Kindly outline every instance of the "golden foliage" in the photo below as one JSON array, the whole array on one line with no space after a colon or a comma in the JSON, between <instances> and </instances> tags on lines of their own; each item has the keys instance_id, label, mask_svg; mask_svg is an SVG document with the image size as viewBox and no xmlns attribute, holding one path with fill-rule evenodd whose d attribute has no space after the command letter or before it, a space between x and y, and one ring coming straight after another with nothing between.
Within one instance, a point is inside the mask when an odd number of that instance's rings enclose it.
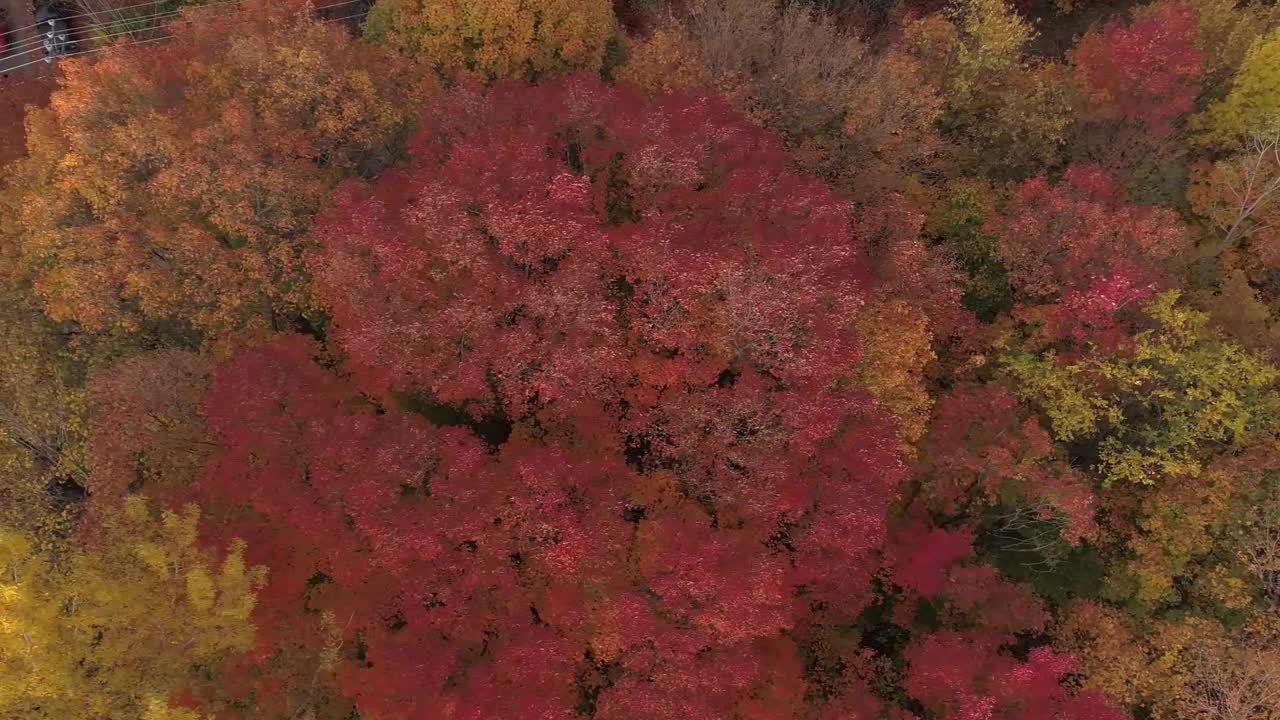
<instances>
[{"instance_id":1,"label":"golden foliage","mask_svg":"<svg viewBox=\"0 0 1280 720\"><path fill-rule=\"evenodd\" d=\"M857 326L865 341L864 355L861 361L862 380L868 391L887 407L898 420L902 436L908 444L913 444L924 434L932 402L925 383L924 366L935 357L931 348L932 338L927 319L922 313L903 300L889 300L873 303L858 317Z\"/></svg>"},{"instance_id":2,"label":"golden foliage","mask_svg":"<svg viewBox=\"0 0 1280 720\"><path fill-rule=\"evenodd\" d=\"M542 77L573 70L601 71L608 45L618 32L610 1L602 0L379 0L365 22L365 38L386 44L451 76L460 69L476 72L490 78Z\"/></svg>"},{"instance_id":3,"label":"golden foliage","mask_svg":"<svg viewBox=\"0 0 1280 720\"><path fill-rule=\"evenodd\" d=\"M1156 718L1173 718L1179 710L1178 698L1187 684L1190 663L1189 650L1195 647L1223 646L1224 630L1215 622L1191 617L1180 622L1156 622L1144 627L1117 611L1092 603L1082 602L1068 607L1057 629L1057 644L1060 649L1072 653L1079 663L1086 687L1100 690L1117 704L1148 707Z\"/></svg>"},{"instance_id":4,"label":"golden foliage","mask_svg":"<svg viewBox=\"0 0 1280 720\"><path fill-rule=\"evenodd\" d=\"M618 80L633 83L650 90L661 92L685 91L713 86L712 74L697 56L687 36L675 28L660 28L649 37L635 45L630 51L627 64L618 70Z\"/></svg>"},{"instance_id":5,"label":"golden foliage","mask_svg":"<svg viewBox=\"0 0 1280 720\"><path fill-rule=\"evenodd\" d=\"M954 0L949 9L953 21L959 30L949 87L954 103L964 104L982 84L1016 70L1022 63L1022 49L1034 35L1030 25L1009 5L1002 0Z\"/></svg>"},{"instance_id":6,"label":"golden foliage","mask_svg":"<svg viewBox=\"0 0 1280 720\"><path fill-rule=\"evenodd\" d=\"M95 543L83 549L65 548L55 553L38 551L28 536L8 529L0 531L0 716L56 720L141 717L145 711L159 717L174 717L173 711L157 706L204 672L216 670L218 661L228 654L245 651L253 644L254 628L249 619L266 572L261 568L246 568L239 547L233 547L219 564L195 546L199 513L192 507L180 514L166 512L157 517L146 500L134 496L119 515L110 519Z\"/></svg>"},{"instance_id":7,"label":"golden foliage","mask_svg":"<svg viewBox=\"0 0 1280 720\"><path fill-rule=\"evenodd\" d=\"M1136 514L1121 519L1123 514L1113 513L1110 517L1111 529L1127 539L1128 561L1116 569L1126 577L1113 577L1110 593L1123 600L1131 598L1143 606L1154 606L1162 602L1183 600L1175 589L1175 580L1194 571L1192 564L1212 551L1222 525L1230 519L1237 490L1257 482L1257 476L1241 464L1223 461L1195 477L1177 478L1142 496ZM1223 586L1203 586L1212 593L1221 594L1228 589Z\"/></svg>"},{"instance_id":8,"label":"golden foliage","mask_svg":"<svg viewBox=\"0 0 1280 720\"><path fill-rule=\"evenodd\" d=\"M1234 77L1231 90L1225 97L1194 119L1194 125L1201 131L1203 140L1207 143L1226 148L1239 147L1252 135L1270 136L1280 132L1280 27L1254 40Z\"/></svg>"},{"instance_id":9,"label":"golden foliage","mask_svg":"<svg viewBox=\"0 0 1280 720\"><path fill-rule=\"evenodd\" d=\"M1031 61L1024 57L1024 47L1035 35L1029 24L1003 0L954 0L945 13L930 15L910 22L904 29L902 47L935 75L946 107L940 123L953 144L952 152L961 167L976 167L982 172L1024 172L1029 168L1056 162L1071 122L1071 95L1067 72L1061 64Z\"/></svg>"},{"instance_id":10,"label":"golden foliage","mask_svg":"<svg viewBox=\"0 0 1280 720\"><path fill-rule=\"evenodd\" d=\"M1196 44L1205 58L1206 86L1211 92L1215 92L1230 79L1247 55L1250 48L1257 38L1280 21L1280 8L1260 2L1238 3L1234 0L1184 0L1196 10L1197 21Z\"/></svg>"},{"instance_id":11,"label":"golden foliage","mask_svg":"<svg viewBox=\"0 0 1280 720\"><path fill-rule=\"evenodd\" d=\"M1006 366L1022 397L1035 401L1050 419L1056 436L1064 442L1088 440L1097 443L1099 460L1095 469L1106 483L1129 482L1152 485L1166 478L1198 475L1204 468L1204 453L1222 443L1243 445L1271 431L1280 419L1280 398L1273 389L1280 372L1267 361L1212 333L1207 316L1178 302L1179 293L1171 291L1159 296L1144 308L1153 326L1137 334L1131 354L1111 356L1099 353L1068 363L1059 362L1052 351L1039 356L1016 351L1006 357Z\"/></svg>"},{"instance_id":12,"label":"golden foliage","mask_svg":"<svg viewBox=\"0 0 1280 720\"><path fill-rule=\"evenodd\" d=\"M81 484L85 482L82 369L65 336L52 327L16 288L0 288L0 526L45 534L64 526L69 518L49 490L58 483Z\"/></svg>"},{"instance_id":13,"label":"golden foliage","mask_svg":"<svg viewBox=\"0 0 1280 720\"><path fill-rule=\"evenodd\" d=\"M65 77L48 110L32 114L29 124L29 158L14 166L6 189L15 209L5 225L12 236L9 273L30 284L52 320L72 322L93 333L150 334L191 345L193 328L211 345L226 344L233 335L267 333L281 319L311 311L301 258L310 221L339 179L387 165L411 120L416 84L400 80L392 54L351 42L339 29L273 3L254 2L235 14L200 15L178 24L173 43L112 51L98 60L63 63Z\"/></svg>"}]
</instances>

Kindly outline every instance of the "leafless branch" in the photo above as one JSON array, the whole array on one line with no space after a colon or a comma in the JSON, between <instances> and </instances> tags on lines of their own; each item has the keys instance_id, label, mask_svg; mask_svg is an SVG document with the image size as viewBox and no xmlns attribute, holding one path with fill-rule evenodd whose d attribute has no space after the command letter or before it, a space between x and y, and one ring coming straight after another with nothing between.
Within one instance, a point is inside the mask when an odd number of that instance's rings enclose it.
<instances>
[{"instance_id":1,"label":"leafless branch","mask_svg":"<svg viewBox=\"0 0 1280 720\"><path fill-rule=\"evenodd\" d=\"M1206 720L1277 720L1280 716L1280 649L1273 644L1263 645L1254 643L1236 647L1196 646L1190 650L1188 679L1181 702L1187 715Z\"/></svg>"},{"instance_id":2,"label":"leafless branch","mask_svg":"<svg viewBox=\"0 0 1280 720\"><path fill-rule=\"evenodd\" d=\"M1024 567L1037 572L1049 572L1061 561L1062 533L1065 522L1056 509L1046 503L1033 506L1021 506L998 517L995 534L1005 549L1033 556L1037 559L1024 562Z\"/></svg>"},{"instance_id":3,"label":"leafless branch","mask_svg":"<svg viewBox=\"0 0 1280 720\"><path fill-rule=\"evenodd\" d=\"M1270 227L1268 223L1258 221L1255 216L1260 207L1279 196L1280 190L1280 131L1269 135L1257 133L1250 136L1246 144L1248 159L1244 167L1245 173L1240 185L1230 184L1227 189L1239 203L1230 225L1226 227L1225 243L1228 247L1233 243Z\"/></svg>"},{"instance_id":4,"label":"leafless branch","mask_svg":"<svg viewBox=\"0 0 1280 720\"><path fill-rule=\"evenodd\" d=\"M1249 535L1239 551L1242 560L1253 572L1264 590L1273 603L1280 603L1280 503L1272 501L1255 508Z\"/></svg>"}]
</instances>

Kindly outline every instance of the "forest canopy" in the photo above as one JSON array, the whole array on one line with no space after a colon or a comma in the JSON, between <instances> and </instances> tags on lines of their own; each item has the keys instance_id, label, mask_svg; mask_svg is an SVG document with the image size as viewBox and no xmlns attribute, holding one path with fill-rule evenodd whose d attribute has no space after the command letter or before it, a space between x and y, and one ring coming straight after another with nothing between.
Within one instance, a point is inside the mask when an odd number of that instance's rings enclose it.
<instances>
[{"instance_id":1,"label":"forest canopy","mask_svg":"<svg viewBox=\"0 0 1280 720\"><path fill-rule=\"evenodd\" d=\"M1280 7L1264 0L1162 0L1106 4L1075 0L183 0L86 0L38 9L68 44L21 39L39 28L10 17L0 74L0 438L0 718L64 720L1280 720Z\"/></svg>"}]
</instances>

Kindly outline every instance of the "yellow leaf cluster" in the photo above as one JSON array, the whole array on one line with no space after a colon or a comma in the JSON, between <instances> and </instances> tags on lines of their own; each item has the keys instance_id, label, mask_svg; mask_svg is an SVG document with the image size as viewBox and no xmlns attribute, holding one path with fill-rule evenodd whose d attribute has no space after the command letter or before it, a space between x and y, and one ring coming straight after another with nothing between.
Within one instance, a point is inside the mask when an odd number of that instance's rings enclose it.
<instances>
[{"instance_id":1,"label":"yellow leaf cluster","mask_svg":"<svg viewBox=\"0 0 1280 720\"><path fill-rule=\"evenodd\" d=\"M1152 607L1162 602L1183 600L1175 588L1175 580L1193 571L1192 564L1212 551L1217 540L1215 531L1227 520L1233 508L1232 499L1239 488L1258 482L1256 476L1245 468L1222 462L1203 472L1192 481L1185 480L1165 483L1140 499L1138 512L1133 518L1112 519L1113 529L1127 537L1129 559L1123 567L1129 578L1112 589L1112 595L1121 595L1129 589L1131 599L1145 607ZM1227 589L1219 586L1213 592Z\"/></svg>"},{"instance_id":2,"label":"yellow leaf cluster","mask_svg":"<svg viewBox=\"0 0 1280 720\"><path fill-rule=\"evenodd\" d=\"M71 486L84 483L84 394L80 385L83 371L65 336L50 325L17 286L3 287L0 280L0 525L46 535L67 522L67 513L52 499L51 486L62 481Z\"/></svg>"},{"instance_id":3,"label":"yellow leaf cluster","mask_svg":"<svg viewBox=\"0 0 1280 720\"><path fill-rule=\"evenodd\" d=\"M1071 653L1079 663L1086 687L1099 690L1119 705L1148 707L1157 719L1178 717L1179 700L1189 680L1190 664L1188 650L1194 647L1205 650L1224 647L1224 630L1217 623L1193 617L1177 622L1157 622L1145 627L1117 611L1090 602L1081 602L1067 608L1057 630L1057 644L1060 650Z\"/></svg>"},{"instance_id":4,"label":"yellow leaf cluster","mask_svg":"<svg viewBox=\"0 0 1280 720\"><path fill-rule=\"evenodd\" d=\"M142 720L200 720L200 716L193 711L172 707L164 701L152 698L147 705Z\"/></svg>"},{"instance_id":5,"label":"yellow leaf cluster","mask_svg":"<svg viewBox=\"0 0 1280 720\"><path fill-rule=\"evenodd\" d=\"M1280 27L1255 40L1235 75L1231 89L1227 96L1196 118L1194 124L1201 132L1204 141L1225 148L1238 147L1251 135L1269 136L1280 132Z\"/></svg>"},{"instance_id":6,"label":"yellow leaf cluster","mask_svg":"<svg viewBox=\"0 0 1280 720\"><path fill-rule=\"evenodd\" d=\"M573 70L599 71L604 63L607 46L618 32L609 0L379 0L366 20L365 38L389 45L449 76L462 69L476 72L490 78L542 77Z\"/></svg>"},{"instance_id":7,"label":"yellow leaf cluster","mask_svg":"<svg viewBox=\"0 0 1280 720\"><path fill-rule=\"evenodd\" d=\"M1085 687L1099 690L1118 705L1143 708L1156 720L1198 717L1216 720L1274 720L1277 709L1274 699L1280 696L1280 650L1274 624L1264 620L1233 628L1194 614L1142 623L1088 601L1067 607L1057 631L1057 646L1077 658Z\"/></svg>"},{"instance_id":8,"label":"yellow leaf cluster","mask_svg":"<svg viewBox=\"0 0 1280 720\"><path fill-rule=\"evenodd\" d=\"M1060 363L1051 351L1040 356L1018 351L1007 356L1004 362L1022 397L1036 402L1051 420L1055 436L1065 442L1090 439L1098 444L1099 462L1096 468L1105 483L1124 482L1151 484L1168 477L1195 476L1203 469L1202 449L1225 443L1240 445L1280 423L1280 397L1274 389L1280 371L1264 359L1214 335L1207 326L1208 316L1178 303L1179 294L1173 291L1160 295L1144 309L1154 326L1135 335L1133 353L1126 355L1095 354L1068 364Z\"/></svg>"},{"instance_id":9,"label":"yellow leaf cluster","mask_svg":"<svg viewBox=\"0 0 1280 720\"><path fill-rule=\"evenodd\" d=\"M1243 61L1255 40L1280 21L1280 8L1260 2L1239 3L1234 0L1186 0L1196 11L1197 19L1196 44L1204 58L1207 88L1214 89L1233 74Z\"/></svg>"},{"instance_id":10,"label":"yellow leaf cluster","mask_svg":"<svg viewBox=\"0 0 1280 720\"><path fill-rule=\"evenodd\" d=\"M1011 170L1021 171L1056 161L1071 122L1071 94L1066 70L1061 64L1028 61L1023 50L1035 35L1031 27L1012 6L1002 0L954 0L945 12L923 17L904 27L903 48L936 75L947 107L940 123L953 140L957 163L979 169L983 174Z\"/></svg>"},{"instance_id":11,"label":"yellow leaf cluster","mask_svg":"<svg viewBox=\"0 0 1280 720\"><path fill-rule=\"evenodd\" d=\"M952 90L961 101L975 91L979 83L989 78L1006 74L1019 67L1022 62L1022 49L1033 36L1031 27L1016 10L1002 0L955 0L949 10L960 32L956 49L955 68L952 80Z\"/></svg>"},{"instance_id":12,"label":"yellow leaf cluster","mask_svg":"<svg viewBox=\"0 0 1280 720\"><path fill-rule=\"evenodd\" d=\"M897 419L903 439L909 444L915 443L924 433L932 403L925 384L924 366L936 357L931 348L932 338L927 319L919 310L902 300L890 300L871 304L858 319L856 323L865 343L861 366L862 381L867 390L890 410Z\"/></svg>"},{"instance_id":13,"label":"yellow leaf cluster","mask_svg":"<svg viewBox=\"0 0 1280 720\"><path fill-rule=\"evenodd\" d=\"M106 717L187 720L194 715L170 708L163 702L203 673L215 671L221 658L250 648L255 630L249 618L266 570L244 566L241 547L233 547L219 564L195 545L199 514L193 506L181 513L159 513L142 497L131 497L120 515L111 519L89 546L40 551L26 534L7 529L0 530L0 716L38 720L95 720Z\"/></svg>"},{"instance_id":14,"label":"yellow leaf cluster","mask_svg":"<svg viewBox=\"0 0 1280 720\"><path fill-rule=\"evenodd\" d=\"M710 71L697 56L689 40L683 33L671 28L660 28L647 38L633 47L629 53L628 62L618 72L618 79L655 91L670 92L711 87L713 81Z\"/></svg>"}]
</instances>

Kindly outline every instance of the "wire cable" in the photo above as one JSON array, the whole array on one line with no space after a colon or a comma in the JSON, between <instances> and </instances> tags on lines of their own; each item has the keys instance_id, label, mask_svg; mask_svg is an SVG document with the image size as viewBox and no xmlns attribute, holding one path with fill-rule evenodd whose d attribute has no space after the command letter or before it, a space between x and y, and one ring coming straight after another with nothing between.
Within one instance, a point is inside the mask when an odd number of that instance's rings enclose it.
<instances>
[{"instance_id":1,"label":"wire cable","mask_svg":"<svg viewBox=\"0 0 1280 720\"><path fill-rule=\"evenodd\" d=\"M174 11L152 15L135 17L113 22L70 28L64 33L67 42L78 42L93 37L95 33L116 23L133 22L138 22L150 20L158 20L179 15L182 11ZM34 46L40 48L48 34L39 32L25 40L6 47L6 51L12 49L22 50ZM148 28L139 28L127 32L141 32ZM6 59L9 55L0 56L0 60ZM226 0L217 4L225 4Z\"/></svg>"},{"instance_id":2,"label":"wire cable","mask_svg":"<svg viewBox=\"0 0 1280 720\"><path fill-rule=\"evenodd\" d=\"M110 21L85 24L67 29L69 38L79 35L89 35L105 27L110 27L117 24L125 24L151 20L156 22L171 17L176 17L190 11L196 11L238 3L240 0L211 0L200 5L179 7L147 15L120 17ZM45 34L37 33L32 37L9 47L21 47L41 44ZM156 4L164 0L152 0L152 2L117 9L110 12L118 12L122 10ZM68 19L92 15L87 13L73 16L59 16L59 19ZM348 0L337 5L347 4L360 0ZM150 28L138 28L134 32L142 32ZM76 38L77 42L85 38ZM27 27L34 28L41 24Z\"/></svg>"},{"instance_id":3,"label":"wire cable","mask_svg":"<svg viewBox=\"0 0 1280 720\"><path fill-rule=\"evenodd\" d=\"M149 1L119 8L114 8L109 12L119 12L125 10L141 7L150 6L157 6L163 4L169 0L149 0ZM92 17L98 15L100 12L86 12L72 15L63 15L57 16L58 19L69 20L85 17ZM24 27L11 29L11 32L15 32L33 29L38 27L43 23L36 23ZM236 0L223 0L226 1L238 1Z\"/></svg>"},{"instance_id":4,"label":"wire cable","mask_svg":"<svg viewBox=\"0 0 1280 720\"><path fill-rule=\"evenodd\" d=\"M87 54L117 46L113 44L97 48L93 48L75 52L61 53L40 58L13 66L0 69L0 74L12 72L36 63L50 61L56 58L61 58ZM102 39L124 35L132 35L135 31L121 31L123 32L111 33L101 36ZM172 37L167 35L164 37ZM127 45L132 43L124 43Z\"/></svg>"},{"instance_id":5,"label":"wire cable","mask_svg":"<svg viewBox=\"0 0 1280 720\"><path fill-rule=\"evenodd\" d=\"M34 60L0 70L0 74L6 74L34 64L45 62L51 62L56 59L68 58L83 55L140 44L154 42L171 38L172 34L160 37L115 44L108 46L81 51L60 54Z\"/></svg>"},{"instance_id":6,"label":"wire cable","mask_svg":"<svg viewBox=\"0 0 1280 720\"><path fill-rule=\"evenodd\" d=\"M162 37L152 38L125 43L119 43L109 46L71 53L62 57L90 54L103 51L127 47L134 45L146 44L170 39L173 35L167 35ZM56 70L20 80L7 84L11 87L53 79L56 74ZM364 16L368 13L364 10L336 18L317 19L317 23L334 23ZM345 2L340 2L316 8L318 10L346 5L359 0L349 0Z\"/></svg>"},{"instance_id":7,"label":"wire cable","mask_svg":"<svg viewBox=\"0 0 1280 720\"><path fill-rule=\"evenodd\" d=\"M176 17L190 11L196 11L238 3L240 0L212 0L201 5L189 6L180 6L173 9L147 15L122 17L106 22L101 22L69 28L67 32L69 42L74 37L76 42L85 39L77 36L90 36L98 30L111 25L133 23L150 20L157 21L171 17ZM37 32L33 37L10 45L6 49L40 46L45 35ZM365 0L344 0L342 1L312 8L316 11L347 5ZM158 4L164 0L152 0L152 2L116 9L110 12L118 12L126 9ZM64 20L95 15L99 13L84 13L79 15L61 16L57 18ZM142 32L153 28L139 28L132 32ZM42 23L21 29L38 28ZM8 56L0 56L1 61Z\"/></svg>"},{"instance_id":8,"label":"wire cable","mask_svg":"<svg viewBox=\"0 0 1280 720\"><path fill-rule=\"evenodd\" d=\"M110 45L81 51L47 56L8 67L0 68L0 74L5 74L37 63L49 61L53 59L88 54L117 46ZM0 63L34 52L44 50L45 34L34 39L30 48L0 56ZM123 30L92 37L98 40L160 29L159 23L153 28ZM364 0L344 0L330 4L314 7L314 12L352 4ZM337 22L365 15L363 10L353 14L337 18L317 18L317 22ZM232 4L238 0L222 0L189 9L199 9ZM182 14L181 10L176 12L158 14L147 18L166 18ZM73 40L69 36L62 41L68 45L74 42L82 42L83 39ZM82 28L80 32L92 32L102 26L94 26L90 28ZM170 38L171 34L158 38L148 39L144 42ZM137 43L124 43L125 46Z\"/></svg>"}]
</instances>

